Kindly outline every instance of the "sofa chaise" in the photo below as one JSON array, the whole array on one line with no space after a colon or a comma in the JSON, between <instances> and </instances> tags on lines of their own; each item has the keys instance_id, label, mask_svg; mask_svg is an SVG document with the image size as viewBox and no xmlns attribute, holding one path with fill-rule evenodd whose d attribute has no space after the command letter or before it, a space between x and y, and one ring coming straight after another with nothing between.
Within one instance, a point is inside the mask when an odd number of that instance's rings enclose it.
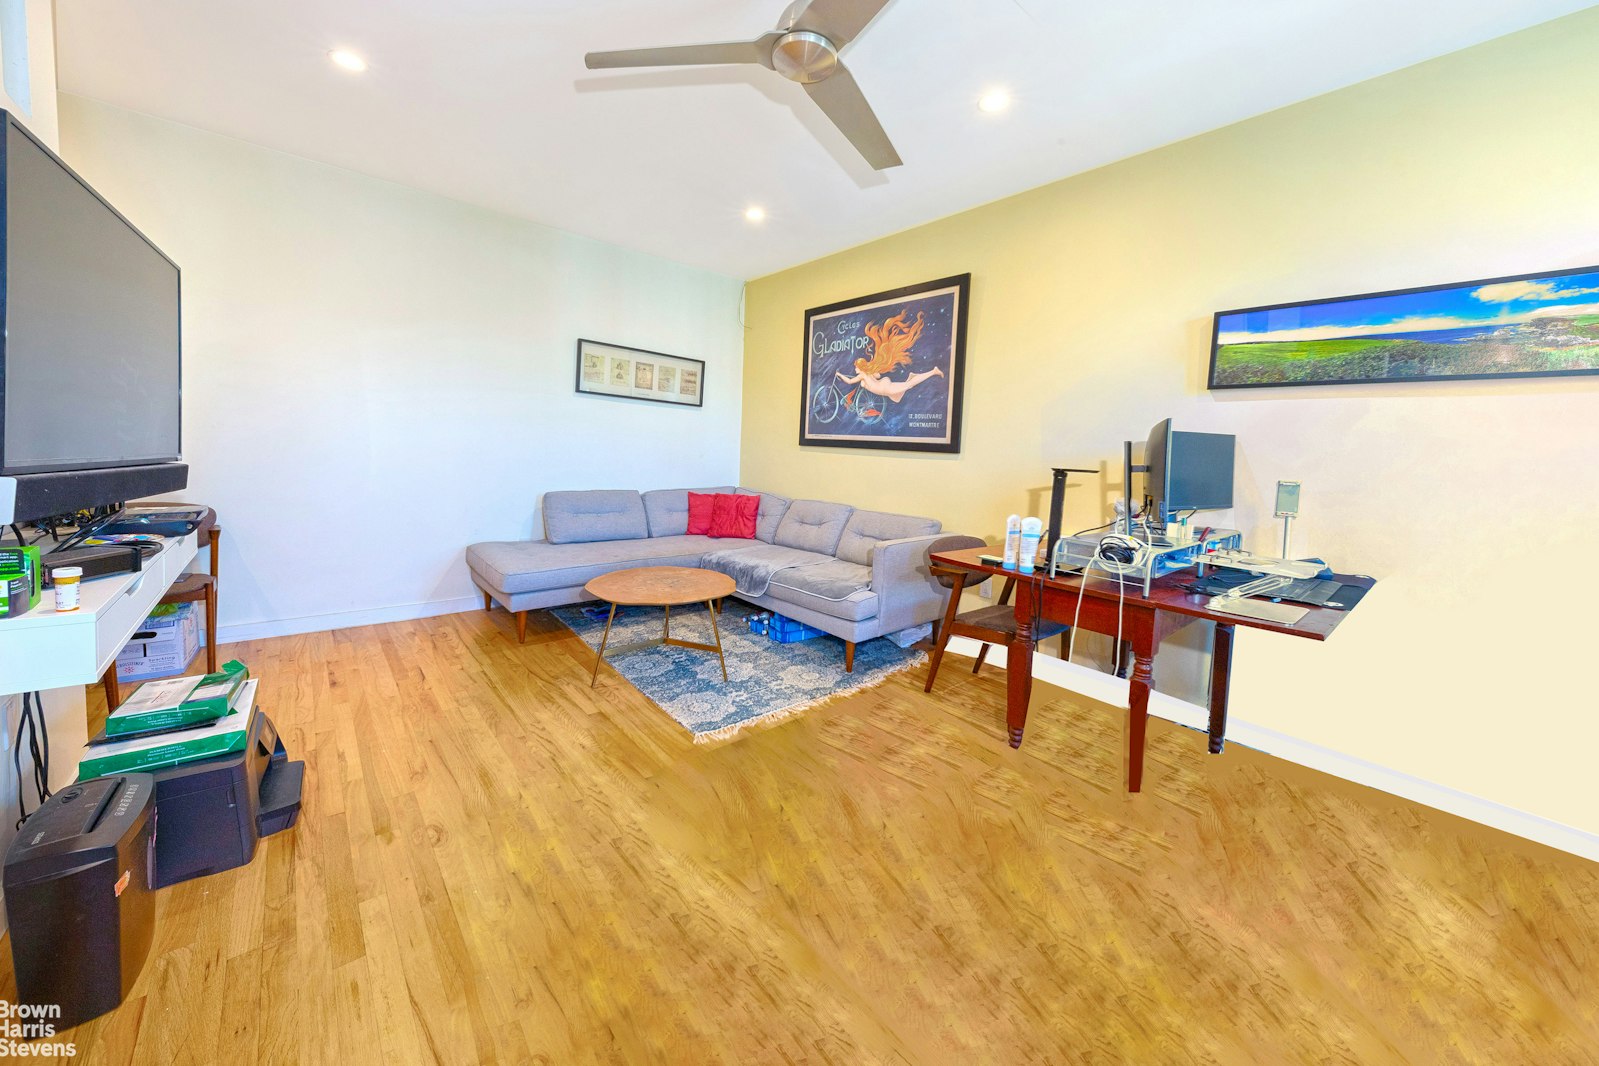
<instances>
[{"instance_id":1,"label":"sofa chaise","mask_svg":"<svg viewBox=\"0 0 1599 1066\"><path fill-rule=\"evenodd\" d=\"M484 593L486 610L496 602L516 615L518 640L525 640L527 611L591 600L584 583L604 573L643 566L702 566L730 574L738 584L737 598L808 624L845 641L845 671L852 671L856 643L937 620L948 592L929 574L928 547L942 531L935 519L857 509L842 503L792 499L751 489L726 487L703 489L557 491L543 497L544 540L475 543L465 551L473 582ZM718 538L688 533L688 491L760 495L754 539Z\"/></svg>"}]
</instances>

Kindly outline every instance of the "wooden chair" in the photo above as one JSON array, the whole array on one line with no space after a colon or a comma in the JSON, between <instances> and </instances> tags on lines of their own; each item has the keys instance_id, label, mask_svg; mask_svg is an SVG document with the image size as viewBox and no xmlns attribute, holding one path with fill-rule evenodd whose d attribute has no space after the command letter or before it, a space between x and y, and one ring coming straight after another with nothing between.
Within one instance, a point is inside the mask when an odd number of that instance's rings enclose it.
<instances>
[{"instance_id":1,"label":"wooden chair","mask_svg":"<svg viewBox=\"0 0 1599 1066\"><path fill-rule=\"evenodd\" d=\"M209 543L209 573L192 573L183 575L160 600L160 604L205 603L205 620L207 673L217 673L217 592L221 528L216 524L214 511L208 509L205 517L196 529L202 543ZM120 688L114 659L101 679L106 695L108 712L120 705Z\"/></svg>"},{"instance_id":2,"label":"wooden chair","mask_svg":"<svg viewBox=\"0 0 1599 1066\"><path fill-rule=\"evenodd\" d=\"M923 691L931 692L950 636L962 636L981 641L982 645L974 662L973 673L979 673L991 644L1009 644L1016 632L1014 609L1008 605L1015 586L1015 578L1007 578L998 599L994 605L960 613L960 601L967 580L975 576L971 571L931 565L931 573L950 593L944 617L936 627L928 678ZM1054 636L1060 636L1060 657L1067 655L1070 626L1044 619L1038 626L1034 639L1039 642ZM931 554L985 546L986 542L976 537L952 536L934 543L929 550Z\"/></svg>"}]
</instances>

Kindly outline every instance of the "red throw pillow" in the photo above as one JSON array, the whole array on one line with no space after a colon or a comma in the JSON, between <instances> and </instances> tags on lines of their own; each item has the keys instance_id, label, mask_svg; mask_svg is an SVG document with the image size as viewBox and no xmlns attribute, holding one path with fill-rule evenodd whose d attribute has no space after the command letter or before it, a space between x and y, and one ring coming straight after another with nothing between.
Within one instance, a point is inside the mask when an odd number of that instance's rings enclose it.
<instances>
[{"instance_id":1,"label":"red throw pillow","mask_svg":"<svg viewBox=\"0 0 1599 1066\"><path fill-rule=\"evenodd\" d=\"M709 537L718 538L754 539L760 499L758 495L732 494L715 494Z\"/></svg>"},{"instance_id":2,"label":"red throw pillow","mask_svg":"<svg viewBox=\"0 0 1599 1066\"><path fill-rule=\"evenodd\" d=\"M687 492L687 534L708 535L711 531L712 515L716 494Z\"/></svg>"}]
</instances>

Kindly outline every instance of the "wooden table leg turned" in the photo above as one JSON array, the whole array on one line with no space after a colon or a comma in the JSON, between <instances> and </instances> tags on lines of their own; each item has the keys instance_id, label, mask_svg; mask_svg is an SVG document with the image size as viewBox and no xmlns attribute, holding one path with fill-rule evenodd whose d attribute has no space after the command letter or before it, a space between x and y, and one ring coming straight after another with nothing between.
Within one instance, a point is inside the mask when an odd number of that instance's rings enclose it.
<instances>
[{"instance_id":1,"label":"wooden table leg turned","mask_svg":"<svg viewBox=\"0 0 1599 1066\"><path fill-rule=\"evenodd\" d=\"M1028 710L1032 680L1031 660L1034 652L1034 633L1031 620L1033 591L1031 584L1023 584L1016 605L1016 634L1007 647L1007 723L1009 744L1013 749L1021 746Z\"/></svg>"},{"instance_id":2,"label":"wooden table leg turned","mask_svg":"<svg viewBox=\"0 0 1599 1066\"><path fill-rule=\"evenodd\" d=\"M1208 750L1213 754L1223 752L1228 706L1232 652L1235 626L1228 624L1218 623L1215 627L1209 706L1210 712Z\"/></svg>"},{"instance_id":3,"label":"wooden table leg turned","mask_svg":"<svg viewBox=\"0 0 1599 1066\"><path fill-rule=\"evenodd\" d=\"M1129 691L1128 776L1128 792L1141 792L1148 715L1148 705L1153 679L1152 669L1154 653L1153 642L1134 639L1134 664Z\"/></svg>"}]
</instances>

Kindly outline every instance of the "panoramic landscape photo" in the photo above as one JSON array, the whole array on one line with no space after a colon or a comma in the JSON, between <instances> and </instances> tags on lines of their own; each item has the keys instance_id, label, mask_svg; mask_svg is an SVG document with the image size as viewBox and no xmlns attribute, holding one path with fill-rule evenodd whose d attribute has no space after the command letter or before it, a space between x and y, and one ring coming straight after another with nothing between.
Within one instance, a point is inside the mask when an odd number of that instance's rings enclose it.
<instances>
[{"instance_id":1,"label":"panoramic landscape photo","mask_svg":"<svg viewBox=\"0 0 1599 1066\"><path fill-rule=\"evenodd\" d=\"M1213 388L1295 385L1599 371L1599 268L1577 272L1540 275L1322 302L1218 313L1209 385Z\"/></svg>"}]
</instances>

